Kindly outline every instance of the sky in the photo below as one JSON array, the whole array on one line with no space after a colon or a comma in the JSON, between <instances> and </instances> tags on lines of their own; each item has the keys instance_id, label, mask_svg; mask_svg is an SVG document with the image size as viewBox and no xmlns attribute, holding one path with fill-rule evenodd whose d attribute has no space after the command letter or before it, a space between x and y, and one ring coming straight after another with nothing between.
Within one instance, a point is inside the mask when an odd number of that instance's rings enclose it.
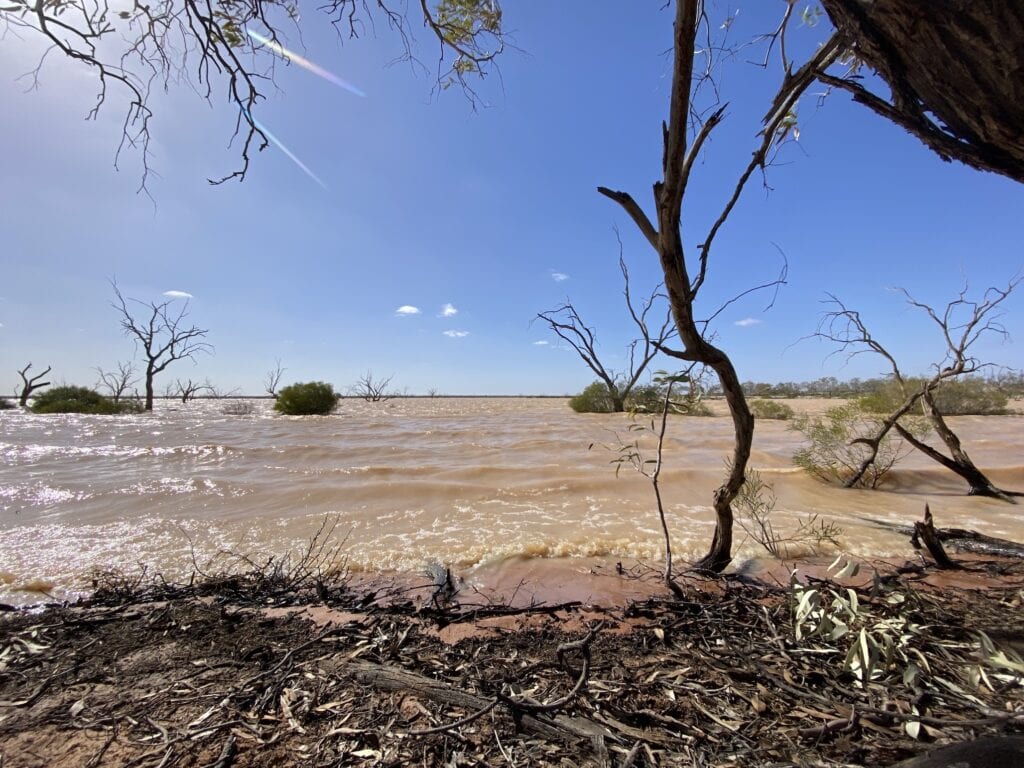
<instances>
[{"instance_id":1,"label":"sky","mask_svg":"<svg viewBox=\"0 0 1024 768\"><path fill-rule=\"evenodd\" d=\"M221 390L260 394L265 373L280 359L285 382L325 380L342 392L369 371L411 394L560 394L578 392L595 377L535 316L570 299L595 332L607 366L622 370L633 331L622 298L618 237L636 296L648 295L661 280L657 257L618 206L595 192L599 185L630 192L649 211L651 185L660 178L661 122L667 114L672 12L661 3L564 0L558 3L505 3L504 24L516 44L478 89L482 103L475 108L457 89L435 93L437 48L426 31L416 28L415 51L425 67L399 62L400 40L382 23L357 40L342 39L313 11L284 43L335 79L294 64L276 69L276 85L253 115L279 141L255 156L245 182L207 183L238 168L238 146L229 142L237 113L216 82L212 104L183 82L155 95L148 194L140 194L141 157L129 147L116 156L126 101L112 88L97 120L84 120L96 97L95 74L55 54L47 57L35 89L18 76L34 68L43 49L36 39L9 32L0 43L0 268L0 391L13 392L23 365L53 366L52 381L88 385L135 352L111 306L113 279L124 295L146 302L187 301L191 321L208 331L214 354L175 364L157 380L158 391L175 378L208 379ZM911 136L840 95L815 87L799 103L800 140L786 146L764 180L753 181L717 240L697 314L706 317L743 290L776 278L785 258L788 278L769 309L771 294L755 293L730 304L714 321L715 342L730 354L743 380L782 381L877 376L887 371L880 359L838 357L830 345L811 339L830 292L855 309L910 373L923 372L943 357L938 330L891 289L901 286L923 301L944 306L967 284L974 296L1024 270L1024 185L940 160ZM693 251L724 204L750 153L779 74L778 61L763 69L744 48L720 72L720 89L729 108L693 173L684 210L683 241ZM729 39L740 42L773 28L782 3L711 6L715 21L733 19ZM976 346L980 357L1013 369L1024 369L1024 343L1019 332L1008 341L992 337ZM808 51L828 31L826 23L792 30L791 49ZM1010 332L1024 327L1023 290L1006 301L1003 322Z\"/></svg>"}]
</instances>

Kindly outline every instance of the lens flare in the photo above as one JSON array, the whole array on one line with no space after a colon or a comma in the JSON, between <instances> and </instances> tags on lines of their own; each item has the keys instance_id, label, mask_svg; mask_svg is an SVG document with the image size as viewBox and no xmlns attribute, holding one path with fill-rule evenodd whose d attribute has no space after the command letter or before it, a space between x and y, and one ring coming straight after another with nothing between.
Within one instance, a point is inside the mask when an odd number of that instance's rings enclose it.
<instances>
[{"instance_id":1,"label":"lens flare","mask_svg":"<svg viewBox=\"0 0 1024 768\"><path fill-rule=\"evenodd\" d=\"M258 33L246 28L246 33L249 37L272 50L279 55L338 86L360 97L366 97L365 93L355 86L329 71L284 47L278 43Z\"/></svg>"},{"instance_id":2,"label":"lens flare","mask_svg":"<svg viewBox=\"0 0 1024 768\"><path fill-rule=\"evenodd\" d=\"M314 173L269 130L252 116L246 109L241 110L250 122L258 129L276 146L304 172L319 185L325 190L328 190L327 185Z\"/></svg>"}]
</instances>

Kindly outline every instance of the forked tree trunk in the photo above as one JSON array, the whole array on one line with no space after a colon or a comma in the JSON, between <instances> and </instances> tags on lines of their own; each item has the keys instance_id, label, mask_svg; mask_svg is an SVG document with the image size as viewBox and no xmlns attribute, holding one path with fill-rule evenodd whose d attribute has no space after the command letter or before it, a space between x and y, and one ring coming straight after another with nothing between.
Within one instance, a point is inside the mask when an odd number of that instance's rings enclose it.
<instances>
[{"instance_id":1,"label":"forked tree trunk","mask_svg":"<svg viewBox=\"0 0 1024 768\"><path fill-rule=\"evenodd\" d=\"M839 34L854 45L855 54L886 81L892 93L891 104L855 86L854 98L910 131L945 160L955 159L972 167L995 172L1024 183L1024 11L1024 4L1018 0L821 0Z\"/></svg>"}]
</instances>

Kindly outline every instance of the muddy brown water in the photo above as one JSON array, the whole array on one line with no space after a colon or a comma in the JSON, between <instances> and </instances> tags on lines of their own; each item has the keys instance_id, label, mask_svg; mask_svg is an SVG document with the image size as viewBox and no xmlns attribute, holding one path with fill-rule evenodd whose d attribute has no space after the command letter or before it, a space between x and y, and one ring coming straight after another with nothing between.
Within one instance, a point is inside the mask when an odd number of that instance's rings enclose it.
<instances>
[{"instance_id":1,"label":"muddy brown water","mask_svg":"<svg viewBox=\"0 0 1024 768\"><path fill-rule=\"evenodd\" d=\"M118 417L46 416L0 411L0 602L22 603L86 593L94 569L147 570L173 580L187 577L195 564L213 569L231 563L230 553L247 554L255 563L299 551L327 520L348 565L357 570L421 571L427 563L450 564L470 581L556 580L569 584L593 562L660 561L662 542L649 481L630 469L614 470L616 447L635 438L628 415L576 415L561 398L408 398L379 403L345 400L331 417L283 417L272 414L269 401L249 401L255 412L241 417L223 413L232 401L158 402L154 414ZM870 522L910 523L930 504L939 525L971 528L995 536L1024 541L1024 507L964 496L960 480L918 454L904 461L884 491L843 490L823 485L791 465L802 438L783 422L758 423L752 461L777 494L775 525L785 532L812 514L842 527L841 549L857 556L907 555L906 538ZM670 424L662 483L675 547L682 559L702 555L714 527L710 503L732 443L731 421L720 416L709 418L674 417ZM1003 487L1024 488L1024 416L952 418L973 458ZM738 560L761 554L759 546L739 532ZM822 410L837 401L800 400L793 403L800 410ZM641 435L641 445L651 457L654 443Z\"/></svg>"}]
</instances>

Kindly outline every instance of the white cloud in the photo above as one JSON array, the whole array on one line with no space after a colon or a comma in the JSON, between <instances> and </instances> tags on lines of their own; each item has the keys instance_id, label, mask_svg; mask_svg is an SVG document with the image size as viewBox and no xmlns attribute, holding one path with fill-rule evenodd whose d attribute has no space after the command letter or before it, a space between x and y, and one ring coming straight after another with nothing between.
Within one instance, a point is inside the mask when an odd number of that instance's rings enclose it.
<instances>
[{"instance_id":1,"label":"white cloud","mask_svg":"<svg viewBox=\"0 0 1024 768\"><path fill-rule=\"evenodd\" d=\"M469 331L459 330L447 330L442 333L451 338L463 338L469 335Z\"/></svg>"},{"instance_id":2,"label":"white cloud","mask_svg":"<svg viewBox=\"0 0 1024 768\"><path fill-rule=\"evenodd\" d=\"M417 307L410 305L402 305L395 310L395 316L410 316L420 314L421 310Z\"/></svg>"},{"instance_id":3,"label":"white cloud","mask_svg":"<svg viewBox=\"0 0 1024 768\"><path fill-rule=\"evenodd\" d=\"M762 320L754 318L747 318L733 322L735 323L733 324L740 327L749 327L758 324L762 323Z\"/></svg>"},{"instance_id":4,"label":"white cloud","mask_svg":"<svg viewBox=\"0 0 1024 768\"><path fill-rule=\"evenodd\" d=\"M540 341L535 341L534 340L533 345L540 346L545 346L549 345L549 342L545 340L538 340Z\"/></svg>"},{"instance_id":5,"label":"white cloud","mask_svg":"<svg viewBox=\"0 0 1024 768\"><path fill-rule=\"evenodd\" d=\"M556 282L561 282L569 279L569 275L558 271L552 270L551 275L552 279Z\"/></svg>"},{"instance_id":6,"label":"white cloud","mask_svg":"<svg viewBox=\"0 0 1024 768\"><path fill-rule=\"evenodd\" d=\"M189 293L184 291L174 290L168 290L163 293L164 296L173 299L189 299L193 298L193 295Z\"/></svg>"},{"instance_id":7,"label":"white cloud","mask_svg":"<svg viewBox=\"0 0 1024 768\"><path fill-rule=\"evenodd\" d=\"M450 303L443 304L443 306L438 316L441 317L452 317L458 314L459 310Z\"/></svg>"}]
</instances>

